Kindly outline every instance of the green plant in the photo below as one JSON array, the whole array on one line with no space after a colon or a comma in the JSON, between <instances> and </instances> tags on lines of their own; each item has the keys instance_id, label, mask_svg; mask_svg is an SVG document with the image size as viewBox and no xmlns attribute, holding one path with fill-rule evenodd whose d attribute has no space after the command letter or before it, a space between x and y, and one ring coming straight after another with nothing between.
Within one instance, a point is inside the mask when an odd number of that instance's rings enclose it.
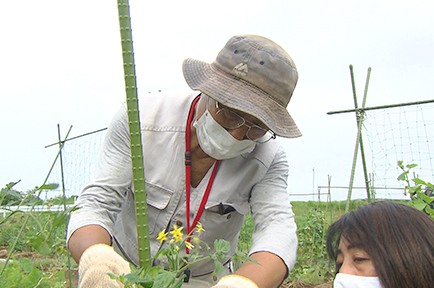
<instances>
[{"instance_id":1,"label":"green plant","mask_svg":"<svg viewBox=\"0 0 434 288\"><path fill-rule=\"evenodd\" d=\"M3 204L5 199L14 195L18 201L12 202L9 199L7 202L18 206L27 205L32 207L29 212L18 209L11 210L5 218L0 220L0 239L8 249L8 256L1 268L0 273L0 277L6 281L13 278L14 273L26 275L23 279L32 279L35 277L40 277L37 282L30 287L64 287L65 281L60 284L55 279L60 277L53 277L59 272L53 272L46 275L44 272L47 266L33 266L29 271L25 271L26 265L17 266L17 263L23 263L27 261L20 257L18 261L9 262L15 251L29 250L36 251L41 255L49 255L66 256L67 260L67 265L60 265L64 271L64 267L69 266L68 272L71 270L69 255L64 247L65 239L64 233L69 215L76 208L71 208L57 213L47 212L38 213L32 212L33 208L37 205L43 205L52 206L52 202L47 201L45 202L39 198L42 191L56 189L58 184L44 184L24 193L12 189L18 182L8 183L5 188L1 190L0 199ZM53 282L48 285L43 284L48 281ZM62 199L65 206L66 204L66 199ZM20 285L28 288L31 285ZM72 281L70 276L69 284Z\"/></svg>"},{"instance_id":2,"label":"green plant","mask_svg":"<svg viewBox=\"0 0 434 288\"><path fill-rule=\"evenodd\" d=\"M202 256L201 252L204 248L209 251L210 247L200 239L200 232L205 231L199 222L191 233L183 238L182 227L178 228L175 224L174 228L171 232L161 231L156 239L161 242L168 241L168 245L157 253L154 258L161 258L168 263L168 267L167 271L163 266L155 266L147 268L136 269L132 266L132 272L125 275L115 276L109 272L110 277L119 281L124 284L124 287L131 287L135 285L139 285L150 288L153 287L158 288L165 287L178 288L182 286L184 279L188 274L189 268L193 265L208 259L214 260L215 267L214 274L218 274L222 272L224 268L222 264L219 260L224 259L230 251L230 243L222 239L215 240L214 245L215 252L206 256ZM231 257L238 260L251 261L259 264L253 259L235 254ZM168 239L168 234L171 234L171 240ZM190 253L183 252L188 249Z\"/></svg>"},{"instance_id":3,"label":"green plant","mask_svg":"<svg viewBox=\"0 0 434 288\"><path fill-rule=\"evenodd\" d=\"M252 219L250 214L247 214L244 223L240 231L239 242L238 240L237 250L238 255L245 256L249 255L249 250L251 246L252 242L252 235L254 228L255 225L253 219ZM233 265L235 270L239 269L241 266L245 261L238 259L233 259Z\"/></svg>"},{"instance_id":4,"label":"green plant","mask_svg":"<svg viewBox=\"0 0 434 288\"><path fill-rule=\"evenodd\" d=\"M5 188L0 189L0 205L2 206L11 205L15 205L21 202L24 197L22 193L22 192L14 190L13 187L21 181L16 181L18 182L11 182L5 185Z\"/></svg>"},{"instance_id":5,"label":"green plant","mask_svg":"<svg viewBox=\"0 0 434 288\"><path fill-rule=\"evenodd\" d=\"M434 219L434 193L433 184L422 180L416 177L410 180L409 178L410 170L418 166L417 164L410 164L404 165L404 161L400 160L398 162L398 166L403 172L396 178L400 181L404 181L406 184L404 194L409 193L411 199L414 207L429 214L432 219Z\"/></svg>"},{"instance_id":6,"label":"green plant","mask_svg":"<svg viewBox=\"0 0 434 288\"><path fill-rule=\"evenodd\" d=\"M328 279L331 275L328 258L326 253L325 238L326 232L329 225L325 218L325 215L320 211L315 208L307 217L299 218L297 222L298 230L297 234L299 243L297 254L297 262L290 274L289 279L301 279L306 282L313 283L321 283Z\"/></svg>"},{"instance_id":7,"label":"green plant","mask_svg":"<svg viewBox=\"0 0 434 288\"><path fill-rule=\"evenodd\" d=\"M42 268L42 266L39 266L32 262L32 260L25 258L13 258L8 268L8 273L0 274L0 282L3 288L4 287L65 287L64 269L53 269L53 267Z\"/></svg>"}]
</instances>

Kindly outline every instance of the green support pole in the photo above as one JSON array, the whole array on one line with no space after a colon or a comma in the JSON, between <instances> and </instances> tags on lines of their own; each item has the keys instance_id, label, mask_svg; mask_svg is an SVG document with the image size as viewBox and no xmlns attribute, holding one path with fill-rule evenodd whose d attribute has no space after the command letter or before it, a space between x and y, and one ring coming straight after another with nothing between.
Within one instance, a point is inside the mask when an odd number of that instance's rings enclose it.
<instances>
[{"instance_id":1,"label":"green support pole","mask_svg":"<svg viewBox=\"0 0 434 288\"><path fill-rule=\"evenodd\" d=\"M356 145L353 156L353 161L350 179L349 187L346 204L345 213L349 213L349 208L352 196L352 191L356 165L359 146L359 142L361 131L361 125L358 125L358 130L357 134ZM352 87L353 91L353 97L355 105L355 108L358 108L355 84L354 77L353 67L354 66L350 65L350 70ZM358 113L356 115L358 123L360 120L360 116Z\"/></svg>"},{"instance_id":2,"label":"green support pole","mask_svg":"<svg viewBox=\"0 0 434 288\"><path fill-rule=\"evenodd\" d=\"M365 181L365 185L366 189L368 202L371 202L371 195L369 179L368 175L366 162L364 149L363 138L361 134L360 136L360 146L362 161L363 168ZM365 108L367 93L368 88L369 84L371 70L372 70L370 66L368 69L367 78L365 84L364 96L362 106L362 108ZM358 125L362 125L364 120L364 117L365 111L361 112L363 116L360 122L358 120L357 123Z\"/></svg>"},{"instance_id":3,"label":"green support pole","mask_svg":"<svg viewBox=\"0 0 434 288\"><path fill-rule=\"evenodd\" d=\"M140 123L138 104L136 81L134 57L130 13L128 0L118 0L118 9L123 59L126 90L126 98L130 135L133 182L135 198L135 202L139 259L139 266L146 268L151 266L147 212L147 208L144 173Z\"/></svg>"},{"instance_id":4,"label":"green support pole","mask_svg":"<svg viewBox=\"0 0 434 288\"><path fill-rule=\"evenodd\" d=\"M350 179L349 188L346 206L345 213L349 213L350 204L352 196L352 191L354 179L357 160L358 150L360 146L361 148L362 157L365 179L366 187L369 200L370 200L369 185L367 177L365 157L364 158L364 153L362 137L362 133L361 133L363 121L364 114L364 110L357 110L356 117L358 130L357 135L356 144L354 152L353 161ZM354 78L353 66L350 64L351 82L352 82L353 94L355 109L358 109L358 103L356 93ZM367 89L369 81L370 76L371 68L368 68L368 74L366 82L363 100L362 109L365 108L366 99L367 95Z\"/></svg>"}]
</instances>

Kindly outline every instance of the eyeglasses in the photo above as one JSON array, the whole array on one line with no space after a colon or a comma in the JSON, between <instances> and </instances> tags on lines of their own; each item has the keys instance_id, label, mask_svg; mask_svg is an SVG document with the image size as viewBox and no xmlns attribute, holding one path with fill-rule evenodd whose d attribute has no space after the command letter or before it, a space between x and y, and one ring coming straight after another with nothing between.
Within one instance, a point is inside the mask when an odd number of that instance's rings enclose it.
<instances>
[{"instance_id":1,"label":"eyeglasses","mask_svg":"<svg viewBox=\"0 0 434 288\"><path fill-rule=\"evenodd\" d=\"M247 120L231 109L225 106L209 97L213 101L215 102L216 113L214 119L223 127L230 130L239 128L244 125L248 127L248 129L246 133L246 137L251 140L258 143L265 143L272 139L276 139L276 134L270 130L266 129Z\"/></svg>"}]
</instances>

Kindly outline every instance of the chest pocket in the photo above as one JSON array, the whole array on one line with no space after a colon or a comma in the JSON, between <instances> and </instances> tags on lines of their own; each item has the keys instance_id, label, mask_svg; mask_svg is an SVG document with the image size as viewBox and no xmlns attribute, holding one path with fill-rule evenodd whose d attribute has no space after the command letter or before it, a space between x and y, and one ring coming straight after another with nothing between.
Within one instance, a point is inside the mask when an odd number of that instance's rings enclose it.
<instances>
[{"instance_id":1,"label":"chest pocket","mask_svg":"<svg viewBox=\"0 0 434 288\"><path fill-rule=\"evenodd\" d=\"M238 233L242 226L244 222L245 215L249 213L249 205L247 201L241 205L234 203L221 203L215 204L209 203L210 206L205 208L204 214L201 218L201 222L204 228L213 231L212 235L206 235L213 239L224 239L231 242L231 248L237 248L232 246L236 244L238 237Z\"/></svg>"},{"instance_id":2,"label":"chest pocket","mask_svg":"<svg viewBox=\"0 0 434 288\"><path fill-rule=\"evenodd\" d=\"M154 234L156 229L157 223L163 226L167 223L168 219L165 219L171 214L164 210L169 206L169 204L171 199L173 195L173 192L167 189L154 185L150 183L146 183L146 192L147 196L146 200L148 205L148 220L149 230L150 234ZM158 231L160 231L162 227L157 227Z\"/></svg>"}]
</instances>

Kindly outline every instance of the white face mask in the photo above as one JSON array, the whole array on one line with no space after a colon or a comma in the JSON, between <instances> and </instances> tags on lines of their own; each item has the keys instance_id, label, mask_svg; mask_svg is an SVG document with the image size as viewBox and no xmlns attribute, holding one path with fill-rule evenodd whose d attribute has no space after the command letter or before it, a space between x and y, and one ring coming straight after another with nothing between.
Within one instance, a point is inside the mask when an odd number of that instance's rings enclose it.
<instances>
[{"instance_id":1,"label":"white face mask","mask_svg":"<svg viewBox=\"0 0 434 288\"><path fill-rule=\"evenodd\" d=\"M216 122L207 109L204 113L193 125L196 129L196 133L201 149L208 155L217 160L221 160L233 158L242 154L251 152L254 150L256 143L251 140L236 140L229 132Z\"/></svg>"},{"instance_id":2,"label":"white face mask","mask_svg":"<svg viewBox=\"0 0 434 288\"><path fill-rule=\"evenodd\" d=\"M378 277L370 277L360 276L348 274L338 273L334 279L333 288L363 288L361 287L368 288L382 288L382 286Z\"/></svg>"}]
</instances>

